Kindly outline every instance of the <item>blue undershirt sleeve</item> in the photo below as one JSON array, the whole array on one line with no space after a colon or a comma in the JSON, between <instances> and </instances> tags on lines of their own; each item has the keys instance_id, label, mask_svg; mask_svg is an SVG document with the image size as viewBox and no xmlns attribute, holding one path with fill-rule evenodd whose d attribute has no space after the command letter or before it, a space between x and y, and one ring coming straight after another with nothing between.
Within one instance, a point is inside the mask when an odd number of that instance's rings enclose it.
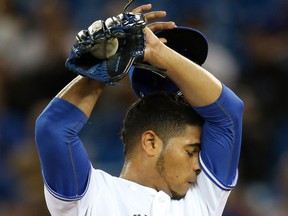
<instances>
[{"instance_id":1,"label":"blue undershirt sleeve","mask_svg":"<svg viewBox=\"0 0 288 216\"><path fill-rule=\"evenodd\" d=\"M59 98L54 98L38 118L36 122L35 133L36 143L40 159L43 177L47 188L55 196L61 199L79 199L85 192L88 182L91 164L86 151L79 138L78 134L87 121L88 119L84 113L75 106L64 100Z\"/></svg>"},{"instance_id":2,"label":"blue undershirt sleeve","mask_svg":"<svg viewBox=\"0 0 288 216\"><path fill-rule=\"evenodd\" d=\"M221 95L213 104L203 107L193 107L196 111L205 121L203 128L202 138L201 142L200 163L202 170L217 186L225 190L230 190L235 186L238 175L238 166L240 154L242 131L243 102L228 88L224 84Z\"/></svg>"}]
</instances>

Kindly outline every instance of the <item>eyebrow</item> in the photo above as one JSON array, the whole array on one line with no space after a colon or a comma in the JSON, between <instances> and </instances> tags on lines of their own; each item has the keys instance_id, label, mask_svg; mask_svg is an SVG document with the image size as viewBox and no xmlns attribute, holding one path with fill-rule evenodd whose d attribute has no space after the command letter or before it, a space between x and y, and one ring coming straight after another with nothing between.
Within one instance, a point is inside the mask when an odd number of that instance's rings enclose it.
<instances>
[{"instance_id":1,"label":"eyebrow","mask_svg":"<svg viewBox=\"0 0 288 216\"><path fill-rule=\"evenodd\" d=\"M190 143L192 144L187 144L186 147L191 147L195 148L195 147L200 149L201 151L201 144L199 143Z\"/></svg>"}]
</instances>

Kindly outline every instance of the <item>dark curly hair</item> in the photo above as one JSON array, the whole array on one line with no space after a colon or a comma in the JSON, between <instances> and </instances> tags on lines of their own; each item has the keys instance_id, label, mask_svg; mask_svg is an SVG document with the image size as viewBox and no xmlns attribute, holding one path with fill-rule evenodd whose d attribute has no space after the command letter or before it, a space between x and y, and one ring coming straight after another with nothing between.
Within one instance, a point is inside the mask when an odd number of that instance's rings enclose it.
<instances>
[{"instance_id":1,"label":"dark curly hair","mask_svg":"<svg viewBox=\"0 0 288 216\"><path fill-rule=\"evenodd\" d=\"M154 131L161 140L165 143L171 138L184 132L184 131L188 125L202 127L204 121L192 108L188 103L183 96L175 93L155 92L140 99L131 105L126 114L121 132L121 136L124 147L124 151L125 155L129 154L135 146L143 133L148 130Z\"/></svg>"}]
</instances>

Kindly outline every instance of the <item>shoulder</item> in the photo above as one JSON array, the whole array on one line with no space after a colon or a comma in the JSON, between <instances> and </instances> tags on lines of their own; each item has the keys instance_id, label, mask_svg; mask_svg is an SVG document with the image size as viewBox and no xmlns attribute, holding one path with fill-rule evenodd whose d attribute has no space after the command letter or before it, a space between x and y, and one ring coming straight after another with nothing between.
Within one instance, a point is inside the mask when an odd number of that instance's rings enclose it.
<instances>
[{"instance_id":1,"label":"shoulder","mask_svg":"<svg viewBox=\"0 0 288 216\"><path fill-rule=\"evenodd\" d=\"M197 178L197 183L188 191L184 201L189 203L186 205L191 205L195 206L195 212L197 212L202 215L213 215L217 216L218 215L222 215L222 213L226 204L228 198L230 194L231 190L225 190L220 188L203 172L201 172Z\"/></svg>"}]
</instances>

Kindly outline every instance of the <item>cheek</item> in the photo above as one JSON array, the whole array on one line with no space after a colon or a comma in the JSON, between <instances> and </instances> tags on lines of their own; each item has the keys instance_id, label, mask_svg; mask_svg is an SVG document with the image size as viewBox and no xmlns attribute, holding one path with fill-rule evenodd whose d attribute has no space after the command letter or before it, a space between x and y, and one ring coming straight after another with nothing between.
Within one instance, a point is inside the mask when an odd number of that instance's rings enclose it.
<instances>
[{"instance_id":1,"label":"cheek","mask_svg":"<svg viewBox=\"0 0 288 216\"><path fill-rule=\"evenodd\" d=\"M167 178L168 176L171 180L175 180L175 181L184 179L191 172L192 166L192 162L187 159L187 155L183 154L174 154L177 152L172 152L174 153L172 154L167 154L165 166L165 170L167 171Z\"/></svg>"}]
</instances>

